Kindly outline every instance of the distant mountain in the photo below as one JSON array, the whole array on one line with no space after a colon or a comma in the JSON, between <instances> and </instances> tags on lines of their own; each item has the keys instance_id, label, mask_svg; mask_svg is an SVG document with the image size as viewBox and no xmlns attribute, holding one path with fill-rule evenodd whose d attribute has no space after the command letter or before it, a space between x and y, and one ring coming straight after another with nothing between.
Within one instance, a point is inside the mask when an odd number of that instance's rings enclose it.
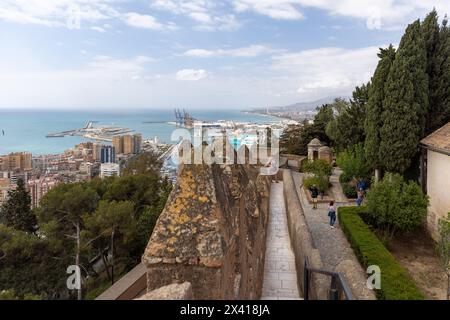
<instances>
[{"instance_id":1,"label":"distant mountain","mask_svg":"<svg viewBox=\"0 0 450 320\"><path fill-rule=\"evenodd\" d=\"M268 109L270 113L271 112L282 112L284 111L289 112L308 111L315 110L317 106L321 106L324 104L330 103L334 101L337 97L331 97L331 96L308 102L300 102L285 106L272 106L264 108L258 108L251 110L255 112L260 111L264 111L264 114L267 110ZM341 97L345 99L349 99L351 97Z\"/></svg>"},{"instance_id":2,"label":"distant mountain","mask_svg":"<svg viewBox=\"0 0 450 320\"><path fill-rule=\"evenodd\" d=\"M335 97L328 97L320 99L314 101L306 102L302 102L296 103L282 107L272 107L274 108L283 110L288 111L303 111L314 110L315 108L324 104L330 103L334 101Z\"/></svg>"}]
</instances>

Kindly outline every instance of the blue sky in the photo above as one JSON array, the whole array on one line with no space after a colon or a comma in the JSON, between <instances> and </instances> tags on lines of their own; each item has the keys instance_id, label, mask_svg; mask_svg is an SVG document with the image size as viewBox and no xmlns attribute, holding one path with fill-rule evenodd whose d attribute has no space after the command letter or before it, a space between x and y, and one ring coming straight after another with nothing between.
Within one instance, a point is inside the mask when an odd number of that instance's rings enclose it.
<instances>
[{"instance_id":1,"label":"blue sky","mask_svg":"<svg viewBox=\"0 0 450 320\"><path fill-rule=\"evenodd\" d=\"M442 18L450 9L450 1L444 0L340 0L139 0L1 0L0 8L0 108L108 109L171 108L176 106L188 108L248 108L272 105L281 105L333 96L349 96L354 87L370 79L376 65L378 48L392 43L397 44L407 24L417 18L423 18L434 6Z\"/></svg>"}]
</instances>

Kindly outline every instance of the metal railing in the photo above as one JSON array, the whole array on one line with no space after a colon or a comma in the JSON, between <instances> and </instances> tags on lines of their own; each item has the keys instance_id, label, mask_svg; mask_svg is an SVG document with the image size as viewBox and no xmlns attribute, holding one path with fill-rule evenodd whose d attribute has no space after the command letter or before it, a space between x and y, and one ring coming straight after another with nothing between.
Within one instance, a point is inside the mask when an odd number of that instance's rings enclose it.
<instances>
[{"instance_id":1,"label":"metal railing","mask_svg":"<svg viewBox=\"0 0 450 320\"><path fill-rule=\"evenodd\" d=\"M313 273L321 274L326 275L331 277L330 287L328 290L328 300L353 300L352 294L345 279L341 273L321 269L311 268L309 264L308 258L306 256L304 263L304 276L303 287L304 300L310 300L310 289L311 277Z\"/></svg>"}]
</instances>

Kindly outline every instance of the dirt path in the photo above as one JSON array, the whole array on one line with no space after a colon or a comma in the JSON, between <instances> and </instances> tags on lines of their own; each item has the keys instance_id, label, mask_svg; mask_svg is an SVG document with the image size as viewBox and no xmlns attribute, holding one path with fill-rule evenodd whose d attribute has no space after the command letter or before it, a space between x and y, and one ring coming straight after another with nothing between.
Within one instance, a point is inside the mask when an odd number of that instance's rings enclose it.
<instances>
[{"instance_id":1,"label":"dirt path","mask_svg":"<svg viewBox=\"0 0 450 320\"><path fill-rule=\"evenodd\" d=\"M432 239L428 236L424 230L420 230L414 234L407 236L398 236L389 244L389 250L404 268L406 268L424 294L430 299L446 300L447 280L445 272L440 265L438 256L435 249L435 245Z\"/></svg>"}]
</instances>

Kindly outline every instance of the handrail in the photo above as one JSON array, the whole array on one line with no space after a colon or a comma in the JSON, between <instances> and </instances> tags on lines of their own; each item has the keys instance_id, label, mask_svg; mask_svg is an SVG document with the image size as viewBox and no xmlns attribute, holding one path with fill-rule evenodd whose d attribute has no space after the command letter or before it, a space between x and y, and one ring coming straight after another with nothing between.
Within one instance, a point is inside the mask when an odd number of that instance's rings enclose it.
<instances>
[{"instance_id":1,"label":"handrail","mask_svg":"<svg viewBox=\"0 0 450 320\"><path fill-rule=\"evenodd\" d=\"M308 257L305 257L304 266L304 282L303 280L304 289L303 287L304 300L309 300L309 290L310 278L312 273L316 273L331 276L331 282L329 292L329 300L353 300L353 296L345 279L341 273L322 269L313 268L309 267L309 262Z\"/></svg>"}]
</instances>

